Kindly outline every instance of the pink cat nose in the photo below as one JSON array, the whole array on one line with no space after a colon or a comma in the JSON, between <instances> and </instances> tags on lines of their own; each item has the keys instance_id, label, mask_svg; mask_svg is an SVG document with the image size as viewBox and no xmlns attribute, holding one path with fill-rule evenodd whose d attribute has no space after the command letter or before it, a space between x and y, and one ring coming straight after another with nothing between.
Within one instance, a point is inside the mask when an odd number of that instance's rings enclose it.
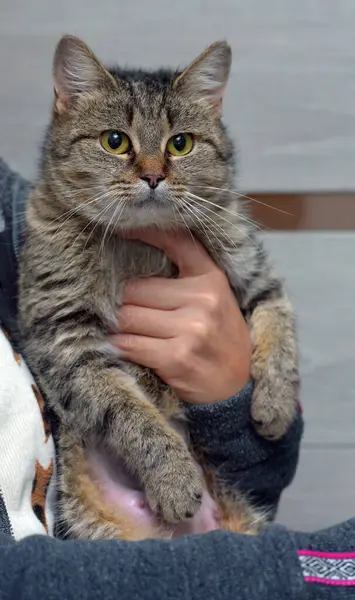
<instances>
[{"instance_id":1,"label":"pink cat nose","mask_svg":"<svg viewBox=\"0 0 355 600\"><path fill-rule=\"evenodd\" d=\"M146 181L151 189L156 189L159 184L159 183L165 179L165 175L161 172L157 173L152 173L144 172L139 176L142 180Z\"/></svg>"}]
</instances>

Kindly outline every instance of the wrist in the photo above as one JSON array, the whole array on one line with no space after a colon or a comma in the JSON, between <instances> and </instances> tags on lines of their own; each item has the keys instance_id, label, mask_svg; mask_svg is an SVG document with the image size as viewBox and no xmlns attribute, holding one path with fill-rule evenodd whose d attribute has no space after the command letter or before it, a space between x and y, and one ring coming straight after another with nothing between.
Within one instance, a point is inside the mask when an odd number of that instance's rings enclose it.
<instances>
[{"instance_id":1,"label":"wrist","mask_svg":"<svg viewBox=\"0 0 355 600\"><path fill-rule=\"evenodd\" d=\"M242 351L237 352L235 348L230 349L228 353L224 356L224 368L220 372L219 381L214 383L208 391L203 404L214 404L225 401L234 396L240 393L251 380L251 363L252 349L250 335L248 330L245 326L244 335L242 338Z\"/></svg>"},{"instance_id":2,"label":"wrist","mask_svg":"<svg viewBox=\"0 0 355 600\"><path fill-rule=\"evenodd\" d=\"M245 369L244 372L240 372L237 377L226 384L225 381L223 386L220 387L218 395L216 393L213 399L210 393L203 404L215 404L229 400L229 399L237 396L248 384L251 380L251 374L250 369Z\"/></svg>"},{"instance_id":3,"label":"wrist","mask_svg":"<svg viewBox=\"0 0 355 600\"><path fill-rule=\"evenodd\" d=\"M236 396L247 386L251 379L250 362L244 369L238 368L237 376L227 376L223 373L223 378L219 377L217 382L216 380L212 381L206 376L206 387L198 390L189 391L185 394L180 395L181 399L185 402L191 405L211 405L223 403L229 399Z\"/></svg>"}]
</instances>

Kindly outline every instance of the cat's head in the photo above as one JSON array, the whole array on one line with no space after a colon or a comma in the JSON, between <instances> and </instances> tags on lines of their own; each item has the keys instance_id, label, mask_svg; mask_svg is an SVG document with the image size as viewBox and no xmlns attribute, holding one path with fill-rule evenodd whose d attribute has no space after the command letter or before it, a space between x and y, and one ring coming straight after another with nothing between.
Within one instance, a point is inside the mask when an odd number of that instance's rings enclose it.
<instances>
[{"instance_id":1,"label":"cat's head","mask_svg":"<svg viewBox=\"0 0 355 600\"><path fill-rule=\"evenodd\" d=\"M72 36L65 36L59 41L54 58L55 101L52 121L44 151L44 174L56 187L64 201L90 219L121 228L134 228L154 224L165 227L186 223L190 226L202 216L212 218L215 206L206 202L209 197L215 204L219 202L219 190L230 186L233 176L233 149L221 120L221 107L231 65L231 48L224 42L214 43L182 72L159 71L151 73L116 69L106 69L82 41Z\"/></svg>"}]
</instances>

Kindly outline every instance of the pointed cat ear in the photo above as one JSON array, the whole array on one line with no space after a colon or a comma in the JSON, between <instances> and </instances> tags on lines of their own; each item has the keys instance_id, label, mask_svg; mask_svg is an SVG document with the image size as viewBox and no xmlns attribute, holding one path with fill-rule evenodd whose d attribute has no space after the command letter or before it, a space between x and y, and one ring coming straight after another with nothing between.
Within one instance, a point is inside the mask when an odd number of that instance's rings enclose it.
<instances>
[{"instance_id":1,"label":"pointed cat ear","mask_svg":"<svg viewBox=\"0 0 355 600\"><path fill-rule=\"evenodd\" d=\"M224 93L228 80L231 64L232 54L230 46L225 42L216 42L209 47L188 66L177 78L174 85L180 91L189 95L197 99L209 101L218 115L220 115L222 102Z\"/></svg>"},{"instance_id":2,"label":"pointed cat ear","mask_svg":"<svg viewBox=\"0 0 355 600\"><path fill-rule=\"evenodd\" d=\"M55 107L58 112L65 110L75 99L80 94L102 86L110 82L112 86L114 80L85 43L73 36L63 36L59 42L56 49L53 62L53 72L55 92Z\"/></svg>"}]
</instances>

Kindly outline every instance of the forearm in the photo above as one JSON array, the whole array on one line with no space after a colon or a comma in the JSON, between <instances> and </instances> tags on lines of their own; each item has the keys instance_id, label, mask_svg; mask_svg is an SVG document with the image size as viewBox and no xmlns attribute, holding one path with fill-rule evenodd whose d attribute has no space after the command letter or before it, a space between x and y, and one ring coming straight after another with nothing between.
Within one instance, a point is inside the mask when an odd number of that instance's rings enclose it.
<instances>
[{"instance_id":1,"label":"forearm","mask_svg":"<svg viewBox=\"0 0 355 600\"><path fill-rule=\"evenodd\" d=\"M42 536L33 537L17 542L0 535L0 599L5 600L33 600L45 596L55 600L75 600L79 597L85 600L93 600L101 597L107 600L124 600L164 598L168 600L228 600L235 598L242 600L353 600L355 588L355 519L327 530L310 534L294 533L277 526L270 526L257 536L245 536L219 531L201 536L191 536L172 541L148 540L141 542L91 542L61 541Z\"/></svg>"},{"instance_id":2,"label":"forearm","mask_svg":"<svg viewBox=\"0 0 355 600\"><path fill-rule=\"evenodd\" d=\"M229 600L234 597L240 600L276 600L286 597L292 600L303 598L304 584L293 538L281 528L274 528L257 537L239 536L220 531L203 536L191 536L172 541L116 542L80 542L52 540L46 537L32 537L16 543L0 538L0 596L2 600L35 600L44 596L60 600L89 600L98 598L127 600L164 598L168 600Z\"/></svg>"},{"instance_id":3,"label":"forearm","mask_svg":"<svg viewBox=\"0 0 355 600\"><path fill-rule=\"evenodd\" d=\"M186 405L185 410L189 419L192 437L204 450L206 459L209 463L218 468L220 475L232 486L237 486L239 490L246 493L260 506L275 513L282 490L290 484L294 476L298 461L300 441L304 427L300 410L287 433L279 442L269 442L258 435L252 423L250 410L253 386L250 382L241 392L229 400L206 406L194 406Z\"/></svg>"}]
</instances>

